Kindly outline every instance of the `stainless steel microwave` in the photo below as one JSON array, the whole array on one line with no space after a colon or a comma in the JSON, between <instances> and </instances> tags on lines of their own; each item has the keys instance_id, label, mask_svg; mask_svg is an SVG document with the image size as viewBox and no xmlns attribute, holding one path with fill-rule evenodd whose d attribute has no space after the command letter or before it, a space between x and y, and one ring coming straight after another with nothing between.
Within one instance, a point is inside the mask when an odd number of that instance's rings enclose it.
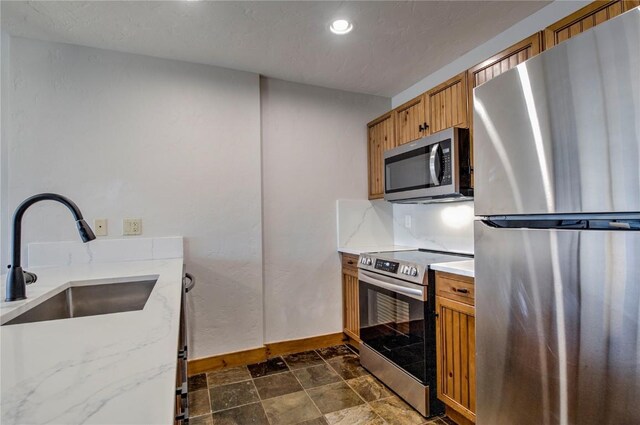
<instances>
[{"instance_id":1,"label":"stainless steel microwave","mask_svg":"<svg viewBox=\"0 0 640 425\"><path fill-rule=\"evenodd\" d=\"M471 174L469 130L460 128L451 128L389 150L384 153L384 180L385 186L384 199L391 202L414 203L424 203L469 200L473 198L473 189L471 185Z\"/></svg>"}]
</instances>

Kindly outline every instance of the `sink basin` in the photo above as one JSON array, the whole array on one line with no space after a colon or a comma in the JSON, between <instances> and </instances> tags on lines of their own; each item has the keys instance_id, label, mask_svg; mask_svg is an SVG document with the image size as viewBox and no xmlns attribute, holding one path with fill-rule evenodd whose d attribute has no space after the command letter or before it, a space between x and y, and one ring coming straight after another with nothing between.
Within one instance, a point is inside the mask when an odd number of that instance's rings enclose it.
<instances>
[{"instance_id":1,"label":"sink basin","mask_svg":"<svg viewBox=\"0 0 640 425\"><path fill-rule=\"evenodd\" d=\"M4 324L1 326L27 323L107 314L134 311L143 309L158 279L76 286L72 286L37 305Z\"/></svg>"}]
</instances>

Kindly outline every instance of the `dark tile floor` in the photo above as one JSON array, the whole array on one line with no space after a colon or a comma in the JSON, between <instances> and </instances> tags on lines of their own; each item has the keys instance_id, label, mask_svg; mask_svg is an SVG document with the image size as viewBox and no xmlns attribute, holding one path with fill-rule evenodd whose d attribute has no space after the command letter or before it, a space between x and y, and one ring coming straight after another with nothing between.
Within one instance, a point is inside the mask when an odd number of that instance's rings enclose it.
<instances>
[{"instance_id":1,"label":"dark tile floor","mask_svg":"<svg viewBox=\"0 0 640 425\"><path fill-rule=\"evenodd\" d=\"M344 345L273 358L259 364L225 369L197 375L189 378L190 424L197 425L414 425L420 424L439 425L454 425L447 417L426 420L359 365L359 356Z\"/></svg>"}]
</instances>

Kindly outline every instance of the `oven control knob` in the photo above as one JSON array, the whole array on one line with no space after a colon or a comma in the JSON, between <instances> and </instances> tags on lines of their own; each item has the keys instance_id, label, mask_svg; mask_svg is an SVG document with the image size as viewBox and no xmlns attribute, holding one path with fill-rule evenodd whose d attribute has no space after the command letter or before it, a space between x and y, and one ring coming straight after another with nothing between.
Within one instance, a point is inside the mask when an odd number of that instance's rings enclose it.
<instances>
[{"instance_id":1,"label":"oven control knob","mask_svg":"<svg viewBox=\"0 0 640 425\"><path fill-rule=\"evenodd\" d=\"M371 258L367 258L366 260L366 264L369 265L373 264L372 263L372 259Z\"/></svg>"},{"instance_id":2,"label":"oven control knob","mask_svg":"<svg viewBox=\"0 0 640 425\"><path fill-rule=\"evenodd\" d=\"M410 267L408 266L404 266L403 274L407 274L406 275L410 274Z\"/></svg>"},{"instance_id":3,"label":"oven control knob","mask_svg":"<svg viewBox=\"0 0 640 425\"><path fill-rule=\"evenodd\" d=\"M411 271L410 272L411 276L417 276L418 273L416 268L415 267L411 267Z\"/></svg>"}]
</instances>

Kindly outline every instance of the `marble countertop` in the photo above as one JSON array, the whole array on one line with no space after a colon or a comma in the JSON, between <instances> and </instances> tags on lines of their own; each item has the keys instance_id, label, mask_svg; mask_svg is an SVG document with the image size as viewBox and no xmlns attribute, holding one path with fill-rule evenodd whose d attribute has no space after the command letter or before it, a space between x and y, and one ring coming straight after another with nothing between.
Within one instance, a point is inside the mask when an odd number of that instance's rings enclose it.
<instances>
[{"instance_id":1,"label":"marble countertop","mask_svg":"<svg viewBox=\"0 0 640 425\"><path fill-rule=\"evenodd\" d=\"M441 263L437 263L431 264L430 268L434 270L446 272L454 274L470 277L475 277L474 270L474 260L464 260L462 261L449 262Z\"/></svg>"},{"instance_id":2,"label":"marble countertop","mask_svg":"<svg viewBox=\"0 0 640 425\"><path fill-rule=\"evenodd\" d=\"M0 322L4 323L35 305L70 286L90 280L138 277L157 277L157 282L143 310L94 316L4 326L0 327L1 350L0 403L2 424L42 424L46 423L69 424L172 424L174 419L174 402L183 260L177 259L76 265L68 267L42 268L28 268L39 275L37 282L27 287L27 300L0 304Z\"/></svg>"},{"instance_id":3,"label":"marble countertop","mask_svg":"<svg viewBox=\"0 0 640 425\"><path fill-rule=\"evenodd\" d=\"M416 250L420 248L395 245L369 245L367 246L345 247L339 247L338 252L356 255L359 255L363 253L381 252L388 251L401 251Z\"/></svg>"}]
</instances>

